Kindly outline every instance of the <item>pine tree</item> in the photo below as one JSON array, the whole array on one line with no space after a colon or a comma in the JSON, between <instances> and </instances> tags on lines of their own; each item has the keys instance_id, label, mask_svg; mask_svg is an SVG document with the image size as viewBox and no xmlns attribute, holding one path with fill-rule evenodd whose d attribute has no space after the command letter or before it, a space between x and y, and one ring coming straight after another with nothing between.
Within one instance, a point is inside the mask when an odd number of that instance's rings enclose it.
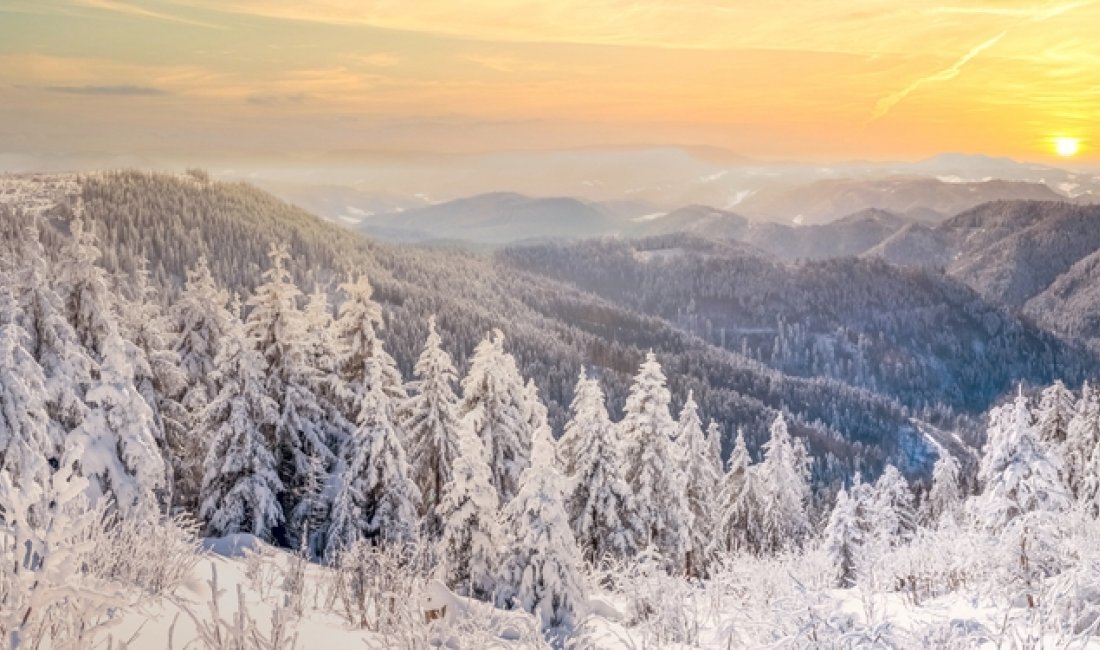
<instances>
[{"instance_id":1,"label":"pine tree","mask_svg":"<svg viewBox=\"0 0 1100 650\"><path fill-rule=\"evenodd\" d=\"M710 549L712 553L740 552L754 549L758 542L752 514L758 510L755 482L755 474L752 470L743 432L739 430L736 441L728 462L729 467L722 479L715 506L715 517L711 538Z\"/></svg>"},{"instance_id":2,"label":"pine tree","mask_svg":"<svg viewBox=\"0 0 1100 650\"><path fill-rule=\"evenodd\" d=\"M313 456L319 456L326 465L332 462L333 455L328 443L323 408L314 391L317 380L316 372L308 364L306 330L303 316L297 305L300 295L286 267L288 253L285 246L273 245L270 251L271 267L264 274L264 282L248 302L252 309L244 325L246 334L254 350L259 352L263 360L267 394L278 406L279 416L274 429L274 446L277 470L284 489L278 498L287 517L288 537L280 542L293 544L303 532L302 525L313 504L304 498Z\"/></svg>"},{"instance_id":3,"label":"pine tree","mask_svg":"<svg viewBox=\"0 0 1100 650\"><path fill-rule=\"evenodd\" d=\"M180 401L187 384L187 377L180 367L180 360L175 348L174 334L156 299L147 268L144 264L134 278L133 299L124 301L120 304L118 320L128 345L130 361L134 371L135 386L153 413L155 438L165 460L167 484L173 503L186 505L193 508L196 502L202 471L202 458L195 454L190 431L190 416Z\"/></svg>"},{"instance_id":4,"label":"pine tree","mask_svg":"<svg viewBox=\"0 0 1100 650\"><path fill-rule=\"evenodd\" d=\"M166 468L154 437L155 425L153 413L133 384L133 371L127 360L125 343L117 333L111 333L101 342L97 377L84 397L90 409L83 423L72 433L86 451L79 460L80 473L89 480L90 495L93 501L100 497L110 497L123 513L154 502L156 491L165 487Z\"/></svg>"},{"instance_id":5,"label":"pine tree","mask_svg":"<svg viewBox=\"0 0 1100 650\"><path fill-rule=\"evenodd\" d=\"M42 369L44 380L44 397L50 421L51 458L59 458L64 438L83 421L87 408L84 402L84 392L90 382L94 362L80 343L66 316L64 300L57 290L57 283L50 269L46 253L38 237L38 224L36 219L24 228L18 259L19 270L15 275L19 322L27 336L26 348Z\"/></svg>"},{"instance_id":6,"label":"pine tree","mask_svg":"<svg viewBox=\"0 0 1100 650\"><path fill-rule=\"evenodd\" d=\"M964 493L960 483L960 471L958 462L948 451L943 451L933 467L932 484L925 503L926 523L931 526L958 512L964 497Z\"/></svg>"},{"instance_id":7,"label":"pine tree","mask_svg":"<svg viewBox=\"0 0 1100 650\"><path fill-rule=\"evenodd\" d=\"M485 447L494 485L503 504L509 501L516 493L520 476L529 463L531 433L529 429L532 412L525 387L513 357L503 351L503 335L497 330L477 345L470 361L470 368L462 383L462 398L459 408L459 415L465 426L469 426Z\"/></svg>"},{"instance_id":8,"label":"pine tree","mask_svg":"<svg viewBox=\"0 0 1100 650\"><path fill-rule=\"evenodd\" d=\"M384 326L382 308L372 299L373 289L366 276L360 276L356 281L343 284L339 287L346 297L339 307L337 318L333 324L337 354L337 367L343 389L342 403L346 420L354 423L359 413L364 395L370 390L367 377L369 364L371 359L380 364L382 389L387 398L388 415L402 441L406 440L403 422L397 411L407 398L403 379L392 356L386 350L376 331Z\"/></svg>"},{"instance_id":9,"label":"pine tree","mask_svg":"<svg viewBox=\"0 0 1100 650\"><path fill-rule=\"evenodd\" d=\"M421 513L424 519L423 531L429 539L437 539L443 531L443 522L439 518L439 505L443 499L445 487L452 479L453 469L460 452L461 427L456 413L458 400L453 388L456 374L451 358L442 348L442 341L436 329L435 318L429 318L429 334L414 370L417 380L409 384L411 396L401 409L409 442L409 454L412 464L412 474L421 494Z\"/></svg>"},{"instance_id":10,"label":"pine tree","mask_svg":"<svg viewBox=\"0 0 1100 650\"><path fill-rule=\"evenodd\" d=\"M914 495L908 483L895 466L888 464L874 486L872 507L875 511L876 532L887 547L893 547L910 540L917 527L917 520Z\"/></svg>"},{"instance_id":11,"label":"pine tree","mask_svg":"<svg viewBox=\"0 0 1100 650\"><path fill-rule=\"evenodd\" d=\"M487 601L495 593L499 554L497 542L500 537L498 518L499 505L497 492L491 483L489 468L485 462L483 445L468 431L457 429L458 452L453 459L449 475L433 514L439 525L440 532L433 550L436 562L436 575L451 588L464 595Z\"/></svg>"},{"instance_id":12,"label":"pine tree","mask_svg":"<svg viewBox=\"0 0 1100 650\"><path fill-rule=\"evenodd\" d=\"M1080 500L1088 498L1086 486L1095 471L1091 468L1094 451L1100 444L1100 395L1091 384L1085 383L1066 429L1066 438L1060 449L1064 460L1062 472L1064 482L1071 494Z\"/></svg>"},{"instance_id":13,"label":"pine tree","mask_svg":"<svg viewBox=\"0 0 1100 650\"><path fill-rule=\"evenodd\" d=\"M682 455L682 466L686 482L686 493L692 514L693 525L688 532L690 537L690 550L685 562L688 575L705 577L709 560L707 549L711 538L714 514L712 509L715 496L715 486L720 482L722 475L714 471L712 451L705 438L693 393L689 391L688 397L682 409L677 425L678 432L675 441Z\"/></svg>"},{"instance_id":14,"label":"pine tree","mask_svg":"<svg viewBox=\"0 0 1100 650\"><path fill-rule=\"evenodd\" d=\"M567 481L565 506L575 538L586 561L594 566L607 557L631 557L638 552L638 522L630 489L623 477L621 456L613 425L608 414L603 393L597 380L588 378L582 368L575 388L570 417L563 436L558 442L559 466L565 467Z\"/></svg>"},{"instance_id":15,"label":"pine tree","mask_svg":"<svg viewBox=\"0 0 1100 650\"><path fill-rule=\"evenodd\" d=\"M540 429L534 436L530 467L523 472L516 495L505 507L502 514L502 565L498 604L522 609L535 615L547 631L571 628L579 619L585 606L586 598L581 571L581 557L563 505L562 478L556 469L552 444L548 429Z\"/></svg>"},{"instance_id":16,"label":"pine tree","mask_svg":"<svg viewBox=\"0 0 1100 650\"><path fill-rule=\"evenodd\" d=\"M625 446L624 466L626 479L635 498L641 537L639 545L652 545L663 555L669 569L681 574L686 568L686 559L691 547L690 531L694 521L687 493L687 479L679 462L681 455L672 439L676 427L669 411L670 396L662 370L653 353L648 353L635 378L624 408L624 417L619 424L620 436Z\"/></svg>"},{"instance_id":17,"label":"pine tree","mask_svg":"<svg viewBox=\"0 0 1100 650\"><path fill-rule=\"evenodd\" d=\"M1073 394L1061 381L1057 381L1042 392L1037 423L1039 439L1048 444L1060 445L1064 443L1067 437L1069 424L1075 412L1075 399Z\"/></svg>"},{"instance_id":18,"label":"pine tree","mask_svg":"<svg viewBox=\"0 0 1100 650\"><path fill-rule=\"evenodd\" d=\"M850 498L848 492L842 488L837 495L836 503L831 513L824 531L823 538L824 549L836 571L836 579L835 586L839 588L849 588L855 586L857 579L857 571L860 554L865 542L863 525L860 520L859 505L857 499Z\"/></svg>"},{"instance_id":19,"label":"pine tree","mask_svg":"<svg viewBox=\"0 0 1100 650\"><path fill-rule=\"evenodd\" d=\"M1064 509L1069 503L1069 497L1060 477L1061 459L1039 440L1028 406L1027 398L1021 393L1013 403L996 409L991 413L986 445L979 471L979 478L985 487L978 502L980 518L993 530L1004 529L1009 522L1022 515L1033 512L1056 512Z\"/></svg>"},{"instance_id":20,"label":"pine tree","mask_svg":"<svg viewBox=\"0 0 1100 650\"><path fill-rule=\"evenodd\" d=\"M311 375L314 379L313 390L324 414L324 425L326 429L326 440L331 449L336 449L354 429L354 420L344 416L342 404L347 393L347 388L338 370L339 347L334 337L334 326L327 293L318 288L310 296L304 313L306 362L312 370Z\"/></svg>"},{"instance_id":21,"label":"pine tree","mask_svg":"<svg viewBox=\"0 0 1100 650\"><path fill-rule=\"evenodd\" d=\"M706 438L708 453L708 457L711 467L711 471L717 479L714 488L714 492L716 495L721 488L722 481L724 474L724 464L722 458L722 432L720 424L712 419L708 424L706 432Z\"/></svg>"},{"instance_id":22,"label":"pine tree","mask_svg":"<svg viewBox=\"0 0 1100 650\"><path fill-rule=\"evenodd\" d=\"M757 486L760 509L754 516L758 522L760 537L758 551L772 553L788 547L799 547L810 531L807 508L809 497L808 470L805 451L800 441L794 441L791 437L784 417L780 414L772 424L770 439L763 447L763 458L757 469Z\"/></svg>"},{"instance_id":23,"label":"pine tree","mask_svg":"<svg viewBox=\"0 0 1100 650\"><path fill-rule=\"evenodd\" d=\"M48 484L51 472L49 461L56 452L50 429L50 422L45 399L46 393L44 372L25 347L27 333L16 322L14 297L4 289L0 289L0 472L8 471L13 484L26 486L32 483L45 488Z\"/></svg>"},{"instance_id":24,"label":"pine tree","mask_svg":"<svg viewBox=\"0 0 1100 650\"><path fill-rule=\"evenodd\" d=\"M187 386L180 401L194 422L198 422L205 407L218 393L220 388L215 381L217 361L226 337L231 336L239 318L227 308L230 298L227 292L219 287L212 276L205 257L201 257L193 268L187 272L184 287L169 312L177 333L175 350L179 358L181 370L185 373ZM196 440L191 448L201 450L204 441Z\"/></svg>"},{"instance_id":25,"label":"pine tree","mask_svg":"<svg viewBox=\"0 0 1100 650\"><path fill-rule=\"evenodd\" d=\"M67 316L78 341L84 346L93 363L83 398L88 408L82 421L72 434L85 450L79 461L80 472L89 482L89 496L93 499L110 496L118 508L124 512L152 501L155 491L164 486L166 473L164 462L155 440L156 425L153 413L136 388L130 346L122 337L114 317L114 302L109 291L105 271L95 263L100 255L94 235L85 229L82 221L76 218L71 225L72 236L62 249L59 264L59 280Z\"/></svg>"},{"instance_id":26,"label":"pine tree","mask_svg":"<svg viewBox=\"0 0 1100 650\"><path fill-rule=\"evenodd\" d=\"M385 394L382 381L383 363L372 357L367 362L366 385L370 387L364 396L357 422L357 430L345 443L340 452L335 475L336 494L333 502L325 557L332 559L361 538L382 543L401 544L413 542L417 536L419 492L410 475L411 471L403 448L389 414L389 397Z\"/></svg>"},{"instance_id":27,"label":"pine tree","mask_svg":"<svg viewBox=\"0 0 1100 650\"><path fill-rule=\"evenodd\" d=\"M278 406L266 392L263 358L239 332L224 332L220 341L214 380L222 388L204 409L198 421L202 437L211 441L206 455L200 497L199 517L205 522L208 535L221 536L241 531L271 542L273 529L285 521L278 495L284 490L276 466L276 460L270 449L275 427L279 420Z\"/></svg>"}]
</instances>

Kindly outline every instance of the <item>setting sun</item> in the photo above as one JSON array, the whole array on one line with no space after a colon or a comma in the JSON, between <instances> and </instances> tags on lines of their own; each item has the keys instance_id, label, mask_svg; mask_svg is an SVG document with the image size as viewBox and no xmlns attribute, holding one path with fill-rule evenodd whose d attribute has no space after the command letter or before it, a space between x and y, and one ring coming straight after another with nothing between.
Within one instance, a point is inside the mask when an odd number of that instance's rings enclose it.
<instances>
[{"instance_id":1,"label":"setting sun","mask_svg":"<svg viewBox=\"0 0 1100 650\"><path fill-rule=\"evenodd\" d=\"M1079 142L1078 138L1060 137L1054 140L1055 150L1058 155L1064 157L1071 157L1077 154L1079 150Z\"/></svg>"}]
</instances>

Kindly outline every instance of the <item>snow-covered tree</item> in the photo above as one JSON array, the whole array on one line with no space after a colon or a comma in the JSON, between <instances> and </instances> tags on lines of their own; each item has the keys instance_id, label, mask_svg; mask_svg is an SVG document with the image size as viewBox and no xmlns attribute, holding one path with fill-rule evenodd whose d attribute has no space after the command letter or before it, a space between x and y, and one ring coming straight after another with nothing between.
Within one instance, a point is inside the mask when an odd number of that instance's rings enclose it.
<instances>
[{"instance_id":1,"label":"snow-covered tree","mask_svg":"<svg viewBox=\"0 0 1100 650\"><path fill-rule=\"evenodd\" d=\"M960 470L958 462L952 455L946 451L942 451L933 468L932 483L925 502L925 520L928 525L934 525L946 516L950 516L958 511L964 498L964 494L960 481Z\"/></svg>"},{"instance_id":2,"label":"snow-covered tree","mask_svg":"<svg viewBox=\"0 0 1100 650\"><path fill-rule=\"evenodd\" d=\"M722 479L714 508L715 515L712 530L710 547L712 552L736 552L750 550L756 547L756 532L752 514L758 509L755 482L755 475L750 464L750 459L742 430L738 432L736 441L728 462L728 468Z\"/></svg>"},{"instance_id":3,"label":"snow-covered tree","mask_svg":"<svg viewBox=\"0 0 1100 650\"><path fill-rule=\"evenodd\" d=\"M1069 424L1075 412L1075 396L1061 381L1057 381L1042 392L1040 399L1037 421L1039 439L1048 444L1059 445L1064 443L1067 436Z\"/></svg>"},{"instance_id":4,"label":"snow-covered tree","mask_svg":"<svg viewBox=\"0 0 1100 650\"><path fill-rule=\"evenodd\" d=\"M1038 437L1028 405L1028 399L1021 393L1013 403L995 409L991 414L986 444L979 470L979 478L984 487L978 502L979 516L986 525L995 530L1002 529L1015 518L1030 512L1056 512L1064 509L1069 503L1069 496L1060 476L1061 461L1056 452L1052 452Z\"/></svg>"},{"instance_id":5,"label":"snow-covered tree","mask_svg":"<svg viewBox=\"0 0 1100 650\"><path fill-rule=\"evenodd\" d=\"M846 588L855 586L858 573L859 558L865 542L864 523L860 521L860 505L857 499L852 499L843 487L837 495L836 503L830 515L823 534L823 547L836 571L835 587Z\"/></svg>"},{"instance_id":6,"label":"snow-covered tree","mask_svg":"<svg viewBox=\"0 0 1100 650\"><path fill-rule=\"evenodd\" d=\"M687 492L687 479L682 468L681 453L672 438L676 426L669 411L670 396L663 372L653 353L648 353L637 374L625 404L623 418L619 424L620 437L625 447L625 477L635 498L641 537L638 545L653 545L664 557L670 570L679 573L685 570L687 556L691 549L691 529L695 524Z\"/></svg>"},{"instance_id":7,"label":"snow-covered tree","mask_svg":"<svg viewBox=\"0 0 1100 650\"><path fill-rule=\"evenodd\" d=\"M339 453L334 478L336 489L332 507L325 556L331 559L360 539L395 544L411 543L417 538L419 491L410 476L411 470L396 429L391 420L388 406L389 398L385 393L382 382L383 364L374 357L369 357L367 364L366 384L368 388L357 421L357 430L345 442Z\"/></svg>"},{"instance_id":8,"label":"snow-covered tree","mask_svg":"<svg viewBox=\"0 0 1100 650\"><path fill-rule=\"evenodd\" d=\"M90 495L93 501L100 497L110 496L118 508L125 512L153 502L155 492L165 486L166 468L154 436L155 426L153 412L134 386L132 369L127 359L125 343L117 333L110 333L101 344L97 377L85 395L89 410L83 422L73 433L85 450L79 461L80 473L89 480Z\"/></svg>"},{"instance_id":9,"label":"snow-covered tree","mask_svg":"<svg viewBox=\"0 0 1100 650\"><path fill-rule=\"evenodd\" d=\"M179 358L181 370L186 374L186 389L180 401L195 421L199 419L206 404L218 394L219 388L214 378L217 370L216 360L227 337L232 335L239 316L227 308L230 300L229 294L216 283L211 273L205 257L200 257L194 267L187 271L185 284L180 294L171 307L170 315L177 333L175 350ZM192 448L201 448L203 441L197 440Z\"/></svg>"},{"instance_id":10,"label":"snow-covered tree","mask_svg":"<svg viewBox=\"0 0 1100 650\"><path fill-rule=\"evenodd\" d=\"M547 631L571 628L583 614L586 603L580 552L575 541L563 503L562 478L556 468L552 441L548 429L541 429L534 434L530 466L522 474L516 495L505 507L502 513L502 558L498 596L499 604L522 609L535 615Z\"/></svg>"},{"instance_id":11,"label":"snow-covered tree","mask_svg":"<svg viewBox=\"0 0 1100 650\"><path fill-rule=\"evenodd\" d=\"M624 478L620 451L614 428L607 411L604 396L598 381L587 377L582 369L575 388L570 417L563 436L558 442L559 465L565 468L567 475L565 507L577 542L586 561L594 565L606 557L632 557L639 549L638 521L629 487Z\"/></svg>"},{"instance_id":12,"label":"snow-covered tree","mask_svg":"<svg viewBox=\"0 0 1100 650\"><path fill-rule=\"evenodd\" d=\"M452 479L453 468L460 453L461 426L456 412L458 400L453 387L457 376L450 356L442 347L442 341L436 329L435 317L429 319L429 333L414 370L417 380L410 382L409 391L412 395L401 409L409 444L409 456L412 467L412 474L421 494L421 513L424 519L423 530L428 539L437 539L442 532L443 523L439 518L439 505L443 499L445 487Z\"/></svg>"},{"instance_id":13,"label":"snow-covered tree","mask_svg":"<svg viewBox=\"0 0 1100 650\"><path fill-rule=\"evenodd\" d=\"M312 370L314 394L322 409L326 431L326 439L332 449L338 448L341 443L354 429L354 420L345 417L342 404L348 393L342 377L338 371L339 348L334 336L333 320L327 293L318 287L310 296L304 312L306 362ZM318 455L318 461L323 465L323 460Z\"/></svg>"},{"instance_id":14,"label":"snow-covered tree","mask_svg":"<svg viewBox=\"0 0 1100 650\"><path fill-rule=\"evenodd\" d=\"M722 434L721 425L712 419L708 424L706 431L706 438L709 461L711 465L711 471L717 479L714 489L716 495L720 490L725 467L722 458Z\"/></svg>"},{"instance_id":15,"label":"snow-covered tree","mask_svg":"<svg viewBox=\"0 0 1100 650\"><path fill-rule=\"evenodd\" d=\"M1063 478L1069 492L1080 500L1087 501L1095 496L1095 490L1090 490L1088 486L1100 481L1093 463L1095 451L1100 445L1100 394L1092 384L1085 383L1066 429L1066 438L1060 448L1064 463L1062 469Z\"/></svg>"},{"instance_id":16,"label":"snow-covered tree","mask_svg":"<svg viewBox=\"0 0 1100 650\"><path fill-rule=\"evenodd\" d=\"M300 294L286 266L289 255L285 246L273 245L269 253L271 267L263 275L264 280L248 303L251 310L244 324L246 334L253 348L259 352L263 360L267 394L278 406L278 417L274 430L274 446L277 470L284 489L279 498L287 518L289 538L284 542L293 543L302 532L301 525L313 505L303 498L310 475L314 454L327 464L332 461L333 455L329 447L324 409L315 392L317 380L316 372L309 364L305 322L298 305Z\"/></svg>"},{"instance_id":17,"label":"snow-covered tree","mask_svg":"<svg viewBox=\"0 0 1100 650\"><path fill-rule=\"evenodd\" d=\"M153 412L135 386L135 375L130 344L121 337L114 315L115 302L110 292L105 271L95 263L100 255L95 238L79 218L71 223L72 236L62 249L59 261L59 284L62 288L66 314L78 340L83 344L93 362L92 373L84 394L84 401L88 408L82 421L73 433L85 451L78 462L81 474L89 480L89 496L93 499L104 496L112 497L118 509L126 511L152 500L155 490L164 487L166 472L164 462L156 443L156 424Z\"/></svg>"},{"instance_id":18,"label":"snow-covered tree","mask_svg":"<svg viewBox=\"0 0 1100 650\"><path fill-rule=\"evenodd\" d=\"M470 368L462 383L462 398L458 412L465 426L469 426L485 447L494 485L503 504L509 501L516 493L520 476L529 463L531 433L529 429L532 412L525 387L513 357L503 350L503 335L498 329L478 344L470 361Z\"/></svg>"},{"instance_id":19,"label":"snow-covered tree","mask_svg":"<svg viewBox=\"0 0 1100 650\"><path fill-rule=\"evenodd\" d=\"M483 445L470 431L460 429L456 432L458 445L457 453L452 460L448 479L441 492L441 497L435 507L434 518L440 522L440 531L433 549L436 565L436 575L451 588L464 595L488 601L495 592L500 551L497 544L500 536L498 518L498 493L491 483L489 469L485 461Z\"/></svg>"},{"instance_id":20,"label":"snow-covered tree","mask_svg":"<svg viewBox=\"0 0 1100 650\"><path fill-rule=\"evenodd\" d=\"M381 308L373 299L373 289L366 276L359 276L356 281L343 284L339 287L345 295L345 300L339 305L337 317L333 324L334 342L337 352L336 366L343 385L343 395L342 400L345 419L354 423L359 413L364 395L371 388L368 384L368 365L373 358L380 365L382 388L387 400L387 408L390 418L402 441L406 439L402 421L397 411L407 398L403 379L394 359L384 348L383 342L377 335L377 331L383 327L383 316Z\"/></svg>"},{"instance_id":21,"label":"snow-covered tree","mask_svg":"<svg viewBox=\"0 0 1100 650\"><path fill-rule=\"evenodd\" d=\"M692 514L693 524L688 532L690 539L690 548L686 561L686 569L689 575L702 576L706 574L709 562L707 550L711 536L714 510L715 487L723 476L715 472L711 448L704 436L701 419L693 395L690 391L678 419L675 441L681 455L681 461L685 479L686 493Z\"/></svg>"},{"instance_id":22,"label":"snow-covered tree","mask_svg":"<svg viewBox=\"0 0 1100 650\"><path fill-rule=\"evenodd\" d=\"M284 514L277 496L284 490L271 449L272 436L279 417L278 406L266 392L263 360L259 352L253 349L238 328L237 332L225 332L220 340L214 380L220 387L219 392L205 408L199 421L201 436L210 440L200 492L199 516L205 523L208 535L218 536L245 531L271 542L273 529L284 522Z\"/></svg>"},{"instance_id":23,"label":"snow-covered tree","mask_svg":"<svg viewBox=\"0 0 1100 650\"><path fill-rule=\"evenodd\" d=\"M757 523L759 531L759 550L763 552L775 552L785 548L798 547L811 531L807 508L810 494L809 485L809 469L806 463L807 456L801 442L791 438L784 416L778 415L771 427L769 440L763 445L763 459L756 468L756 488L759 508L753 516Z\"/></svg>"},{"instance_id":24,"label":"snow-covered tree","mask_svg":"<svg viewBox=\"0 0 1100 650\"><path fill-rule=\"evenodd\" d=\"M896 546L910 539L917 526L917 517L915 505L915 497L908 483L894 465L887 465L882 474L874 485L872 508L874 515L876 536L888 547Z\"/></svg>"},{"instance_id":25,"label":"snow-covered tree","mask_svg":"<svg viewBox=\"0 0 1100 650\"><path fill-rule=\"evenodd\" d=\"M45 378L41 368L24 346L27 339L25 330L14 322L14 298L0 288L0 472L7 471L14 485L24 485L32 483L42 487L47 486L51 472L49 461L56 452L50 429L50 422L46 404Z\"/></svg>"},{"instance_id":26,"label":"snow-covered tree","mask_svg":"<svg viewBox=\"0 0 1100 650\"><path fill-rule=\"evenodd\" d=\"M19 322L27 334L26 348L42 368L44 379L44 397L50 420L50 436L53 449L51 457L59 456L64 438L82 422L87 408L84 402L84 392L90 382L94 362L81 344L66 315L64 299L58 292L45 250L38 237L38 222L34 220L23 229L24 236L20 242L19 270L14 274L16 295L19 308Z\"/></svg>"},{"instance_id":27,"label":"snow-covered tree","mask_svg":"<svg viewBox=\"0 0 1100 650\"><path fill-rule=\"evenodd\" d=\"M171 495L171 503L193 506L196 502L202 471L202 458L195 454L195 446L192 441L190 416L180 401L189 379L181 368L170 323L157 302L155 292L149 281L149 271L144 264L135 274L132 300L124 300L119 303L118 320L126 340L136 388L149 406L153 416L157 443L165 460L167 485Z\"/></svg>"}]
</instances>

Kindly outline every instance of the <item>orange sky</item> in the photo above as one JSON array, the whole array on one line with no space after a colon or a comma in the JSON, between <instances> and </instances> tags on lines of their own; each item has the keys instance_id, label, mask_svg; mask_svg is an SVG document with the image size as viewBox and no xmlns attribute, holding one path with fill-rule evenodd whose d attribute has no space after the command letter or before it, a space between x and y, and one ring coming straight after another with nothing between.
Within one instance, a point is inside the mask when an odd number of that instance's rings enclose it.
<instances>
[{"instance_id":1,"label":"orange sky","mask_svg":"<svg viewBox=\"0 0 1100 650\"><path fill-rule=\"evenodd\" d=\"M1040 2L920 2L789 0L774 2L705 0L409 1L329 0L311 3L276 0L4 0L0 5L0 144L0 151L56 152L70 150L155 153L325 151L342 148L447 151L530 149L618 144L716 144L748 156L769 159L912 159L947 150L1050 160L1057 136L1081 139L1080 163L1099 160L1100 72L1100 0Z\"/></svg>"}]
</instances>

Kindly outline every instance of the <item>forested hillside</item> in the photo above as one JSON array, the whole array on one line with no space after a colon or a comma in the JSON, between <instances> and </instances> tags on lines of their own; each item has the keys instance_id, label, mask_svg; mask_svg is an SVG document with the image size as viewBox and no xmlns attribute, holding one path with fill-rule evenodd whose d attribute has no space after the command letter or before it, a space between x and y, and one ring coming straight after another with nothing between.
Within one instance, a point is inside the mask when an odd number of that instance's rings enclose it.
<instances>
[{"instance_id":1,"label":"forested hillside","mask_svg":"<svg viewBox=\"0 0 1100 650\"><path fill-rule=\"evenodd\" d=\"M499 326L524 375L534 379L549 407L551 423L559 430L580 366L585 365L603 380L612 413L618 413L625 399L631 373L648 349L656 352L669 372L672 392L677 404L693 389L703 417L719 420L727 454L737 428L743 428L751 450L763 443L769 423L779 411L791 414L793 428L817 454L816 476L827 481L860 467L873 473L890 459L911 472L928 471L929 443L898 401L827 378L800 378L778 372L731 349L713 345L663 320L634 311L564 283L517 270L514 266L467 252L398 246L361 239L247 185L216 183L199 173L185 177L125 172L82 178L76 195L51 212L50 230L63 231L73 210L78 209L102 238L103 262L109 271L128 277L148 256L155 284L163 288L160 299L166 303L176 293L187 270L203 255L209 260L213 277L243 301L255 290L271 242L287 242L291 256L287 267L305 294L319 288L337 299L336 285L353 272L367 274L384 309L386 345L407 377L425 336L428 316L437 315L443 341L461 368L484 333ZM949 414L939 413L941 423L952 420Z\"/></svg>"},{"instance_id":2,"label":"forested hillside","mask_svg":"<svg viewBox=\"0 0 1100 650\"><path fill-rule=\"evenodd\" d=\"M512 266L568 282L639 312L656 315L719 346L740 351L784 372L810 377L831 377L893 397L913 408L933 410L945 405L965 412L981 411L1018 382L1045 383L1057 378L1078 382L1097 357L1079 345L1059 339L939 272L895 267L881 261L850 258L787 264L747 249L678 235L635 240L597 240L574 244L551 244L512 248L499 253L499 258Z\"/></svg>"}]
</instances>

